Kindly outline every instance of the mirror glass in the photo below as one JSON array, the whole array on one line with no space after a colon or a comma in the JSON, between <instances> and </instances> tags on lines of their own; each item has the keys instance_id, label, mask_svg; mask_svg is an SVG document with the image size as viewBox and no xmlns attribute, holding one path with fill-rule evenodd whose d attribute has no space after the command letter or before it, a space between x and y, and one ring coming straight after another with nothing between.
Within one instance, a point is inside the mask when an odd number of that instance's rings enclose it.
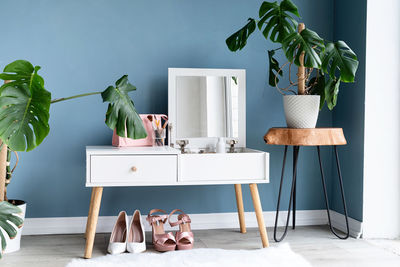
<instances>
[{"instance_id":1,"label":"mirror glass","mask_svg":"<svg viewBox=\"0 0 400 267\"><path fill-rule=\"evenodd\" d=\"M238 79L234 76L176 76L176 112L177 116L176 127L176 139L207 137L227 137L238 138L238 130Z\"/></svg>"}]
</instances>

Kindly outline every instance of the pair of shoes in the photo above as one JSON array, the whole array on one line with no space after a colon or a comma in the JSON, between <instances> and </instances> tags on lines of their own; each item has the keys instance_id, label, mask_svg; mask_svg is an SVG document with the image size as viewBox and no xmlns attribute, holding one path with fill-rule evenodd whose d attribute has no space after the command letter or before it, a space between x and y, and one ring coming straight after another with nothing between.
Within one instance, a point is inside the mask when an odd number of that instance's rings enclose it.
<instances>
[{"instance_id":1,"label":"pair of shoes","mask_svg":"<svg viewBox=\"0 0 400 267\"><path fill-rule=\"evenodd\" d=\"M155 250L162 252L176 250L174 249L183 250L192 249L194 242L194 236L191 230L190 225L191 221L189 216L179 209L175 209L168 215L164 210L158 209L154 209L149 212L146 220L149 222L152 227L152 242L154 246ZM179 225L179 231L176 232L174 237L173 232L165 233L164 228L164 224L166 223L167 219L171 227ZM177 218L178 220L175 222L171 222L171 216L176 212L180 212ZM155 213L164 213L161 215L151 215Z\"/></svg>"},{"instance_id":2,"label":"pair of shoes","mask_svg":"<svg viewBox=\"0 0 400 267\"><path fill-rule=\"evenodd\" d=\"M140 253L146 250L145 238L145 234L140 212L139 210L135 210L128 228L128 217L126 211L121 211L118 216L117 220L112 231L107 251L111 254L119 254L127 251L131 253Z\"/></svg>"}]
</instances>

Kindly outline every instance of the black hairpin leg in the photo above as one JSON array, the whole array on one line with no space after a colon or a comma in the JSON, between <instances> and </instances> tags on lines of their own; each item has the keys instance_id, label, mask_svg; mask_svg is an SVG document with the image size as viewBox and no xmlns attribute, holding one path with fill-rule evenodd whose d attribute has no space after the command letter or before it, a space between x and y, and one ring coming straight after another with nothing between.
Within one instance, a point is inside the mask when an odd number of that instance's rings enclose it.
<instances>
[{"instance_id":1,"label":"black hairpin leg","mask_svg":"<svg viewBox=\"0 0 400 267\"><path fill-rule=\"evenodd\" d=\"M349 236L349 230L348 217L347 210L344 193L343 184L340 166L338 154L336 145L334 147L335 155L336 159L336 163L339 179L341 194L345 217L347 232L344 236L340 236L333 228L331 223L330 212L329 204L325 180L321 158L320 148L321 147L317 146L318 156L319 162L322 181L324 192L326 207L328 218L329 226L332 233L340 239L347 239Z\"/></svg>"},{"instance_id":2,"label":"black hairpin leg","mask_svg":"<svg viewBox=\"0 0 400 267\"><path fill-rule=\"evenodd\" d=\"M283 162L280 185L279 190L277 206L275 222L274 231L274 239L277 243L284 239L287 233L288 226L290 217L290 214L292 203L295 204L295 202L293 198L294 196L296 181L297 167L299 148L299 146L294 146L293 149L293 176L292 181L291 192L289 202L288 212L286 222L285 228L284 232L280 238L277 238L276 232L277 230L277 225L279 216L279 212L281 195L282 188L284 176L284 172L286 161L287 152L288 146L285 146ZM293 220L293 224L295 222L294 218Z\"/></svg>"},{"instance_id":3,"label":"black hairpin leg","mask_svg":"<svg viewBox=\"0 0 400 267\"><path fill-rule=\"evenodd\" d=\"M293 196L293 208L292 225L292 229L295 229L296 215L296 191L297 179L294 179L293 181L294 185ZM297 170L296 166L297 162L297 157L299 157L295 154L298 153L299 148L298 146L297 152L295 148L293 150L293 177L297 177ZM296 157L296 161L294 160Z\"/></svg>"}]
</instances>

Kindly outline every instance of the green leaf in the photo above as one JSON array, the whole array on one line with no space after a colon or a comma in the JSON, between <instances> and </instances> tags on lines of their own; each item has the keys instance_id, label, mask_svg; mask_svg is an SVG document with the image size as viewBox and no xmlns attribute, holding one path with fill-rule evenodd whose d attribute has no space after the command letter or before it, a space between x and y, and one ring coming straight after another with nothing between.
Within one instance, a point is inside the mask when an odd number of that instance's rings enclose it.
<instances>
[{"instance_id":1,"label":"green leaf","mask_svg":"<svg viewBox=\"0 0 400 267\"><path fill-rule=\"evenodd\" d=\"M279 62L273 57L275 53L275 50L268 50L269 66L269 85L272 86L276 86L276 84L277 83L279 82L279 78L277 76L276 78L276 82L275 84L275 76L278 75L282 76L283 75L283 71L281 71L279 72L280 67L279 66ZM273 72L275 71L276 73Z\"/></svg>"},{"instance_id":2,"label":"green leaf","mask_svg":"<svg viewBox=\"0 0 400 267\"><path fill-rule=\"evenodd\" d=\"M320 68L321 64L321 60L316 50L324 50L324 45L323 40L319 37L317 33L313 31L308 29L304 29L300 33L294 32L288 36L283 40L282 45L283 49L288 60L292 62L294 58L294 63L298 66L300 66L300 62L299 58L303 51L305 56L304 61L304 66L310 68Z\"/></svg>"},{"instance_id":3,"label":"green leaf","mask_svg":"<svg viewBox=\"0 0 400 267\"><path fill-rule=\"evenodd\" d=\"M338 41L334 43L329 41L326 45L324 53L322 53L322 69L334 80L336 70L338 70L340 74L339 76L341 81L346 82L354 82L355 75L359 64L358 60L356 55L344 41Z\"/></svg>"},{"instance_id":4,"label":"green leaf","mask_svg":"<svg viewBox=\"0 0 400 267\"><path fill-rule=\"evenodd\" d=\"M17 60L9 64L4 68L4 72L8 72L12 73L30 75L33 71L34 73L34 68L32 64L28 61L24 60Z\"/></svg>"},{"instance_id":5,"label":"green leaf","mask_svg":"<svg viewBox=\"0 0 400 267\"><path fill-rule=\"evenodd\" d=\"M256 23L254 19L253 18L249 18L247 24L239 30L226 39L226 43L228 47L231 51L235 51L240 50L245 47L245 46L249 37L254 31L256 27Z\"/></svg>"},{"instance_id":6,"label":"green leaf","mask_svg":"<svg viewBox=\"0 0 400 267\"><path fill-rule=\"evenodd\" d=\"M328 79L327 83L326 83L324 92L325 94L325 98L328 108L331 110L336 106L337 102L337 98L339 91L340 82L340 78L338 79L334 78L336 79Z\"/></svg>"},{"instance_id":7,"label":"green leaf","mask_svg":"<svg viewBox=\"0 0 400 267\"><path fill-rule=\"evenodd\" d=\"M1 228L11 237L9 238L14 238L17 234L17 230L5 219L4 220L0 220L0 228Z\"/></svg>"},{"instance_id":8,"label":"green leaf","mask_svg":"<svg viewBox=\"0 0 400 267\"><path fill-rule=\"evenodd\" d=\"M233 76L232 77L233 82L234 80L235 85L239 84L237 82L237 77Z\"/></svg>"},{"instance_id":9,"label":"green leaf","mask_svg":"<svg viewBox=\"0 0 400 267\"><path fill-rule=\"evenodd\" d=\"M4 72L0 74L0 79L8 81L11 81L11 83L19 83L24 82L29 84L31 79L32 73L34 73L34 69L33 65L29 62L24 60L17 60L9 64L4 68ZM11 85L9 84L3 84L0 88L0 92L7 86Z\"/></svg>"},{"instance_id":10,"label":"green leaf","mask_svg":"<svg viewBox=\"0 0 400 267\"><path fill-rule=\"evenodd\" d=\"M316 84L315 83L317 77L314 77L309 81L308 86L314 85L313 86L310 90L310 94L315 95L320 95L320 109L321 111L325 103L325 78L323 74L324 73L319 73L318 76L318 80Z\"/></svg>"},{"instance_id":11,"label":"green leaf","mask_svg":"<svg viewBox=\"0 0 400 267\"><path fill-rule=\"evenodd\" d=\"M22 212L20 208L11 204L10 203L6 201L2 201L1 203L0 201L0 228L2 228L10 238L14 238L17 234L17 230L10 224L12 223L19 228L22 227L23 221L20 217L19 217L14 214L18 214ZM6 246L6 244L4 236L1 230L0 231L1 246L2 250L4 250ZM1 254L0 252L0 256L1 258Z\"/></svg>"},{"instance_id":12,"label":"green leaf","mask_svg":"<svg viewBox=\"0 0 400 267\"><path fill-rule=\"evenodd\" d=\"M0 137L13 151L28 151L32 150L40 144L48 134L50 129L48 122L49 120L49 110L51 98L51 94L44 87L44 79L36 73L41 68L38 66L34 67L28 61L18 60L11 63L4 68L4 72L0 74L0 79L11 81L5 84L0 87Z\"/></svg>"},{"instance_id":13,"label":"green leaf","mask_svg":"<svg viewBox=\"0 0 400 267\"><path fill-rule=\"evenodd\" d=\"M109 102L108 109L106 115L106 125L113 130L116 129L117 135L134 139L146 138L147 134L141 119L136 110L133 102L127 93L136 89L136 87L129 83L127 75L123 75L116 83L115 86L108 86L101 94L104 102Z\"/></svg>"},{"instance_id":14,"label":"green leaf","mask_svg":"<svg viewBox=\"0 0 400 267\"><path fill-rule=\"evenodd\" d=\"M260 20L257 25L260 31L261 29L263 34L266 39L269 38L272 42L281 43L286 37L292 33L297 31L298 22L288 13L293 14L298 17L300 17L297 7L294 3L289 0L283 0L279 5L275 2L263 2L260 8L259 13ZM265 28L262 30L263 26Z\"/></svg>"}]
</instances>

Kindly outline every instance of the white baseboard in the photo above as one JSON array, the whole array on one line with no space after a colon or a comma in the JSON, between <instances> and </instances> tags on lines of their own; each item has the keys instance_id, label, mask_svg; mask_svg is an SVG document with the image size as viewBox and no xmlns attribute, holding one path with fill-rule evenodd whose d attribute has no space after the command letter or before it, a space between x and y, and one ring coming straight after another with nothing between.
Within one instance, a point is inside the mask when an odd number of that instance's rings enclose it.
<instances>
[{"instance_id":1,"label":"white baseboard","mask_svg":"<svg viewBox=\"0 0 400 267\"><path fill-rule=\"evenodd\" d=\"M346 229L345 217L344 215L332 210L330 210L332 226L337 229L344 232ZM349 217L348 219L350 236L356 238L360 238L362 234L362 222L361 222Z\"/></svg>"},{"instance_id":2,"label":"white baseboard","mask_svg":"<svg viewBox=\"0 0 400 267\"><path fill-rule=\"evenodd\" d=\"M23 235L65 234L85 233L86 223L87 217L51 217L49 218L27 218L24 224ZM191 225L193 230L210 229L239 228L238 216L235 211L230 213L216 213L190 214L192 221ZM327 219L326 210L298 210L296 213L296 225L300 226L317 225L323 225L327 224ZM100 216L99 218L96 232L101 233L106 233L111 231L117 216ZM335 227L341 230L345 229L344 219L343 215L332 211L332 222ZM361 223L351 218L349 221L350 226L351 236L358 237L361 235ZM245 217L246 227L252 228L258 226L254 212L245 212ZM269 211L263 213L266 227L274 227L275 211ZM286 220L287 212L281 210L278 226L284 226ZM147 222L144 223L146 231L151 231L150 227ZM145 215L142 219L145 220Z\"/></svg>"}]
</instances>

